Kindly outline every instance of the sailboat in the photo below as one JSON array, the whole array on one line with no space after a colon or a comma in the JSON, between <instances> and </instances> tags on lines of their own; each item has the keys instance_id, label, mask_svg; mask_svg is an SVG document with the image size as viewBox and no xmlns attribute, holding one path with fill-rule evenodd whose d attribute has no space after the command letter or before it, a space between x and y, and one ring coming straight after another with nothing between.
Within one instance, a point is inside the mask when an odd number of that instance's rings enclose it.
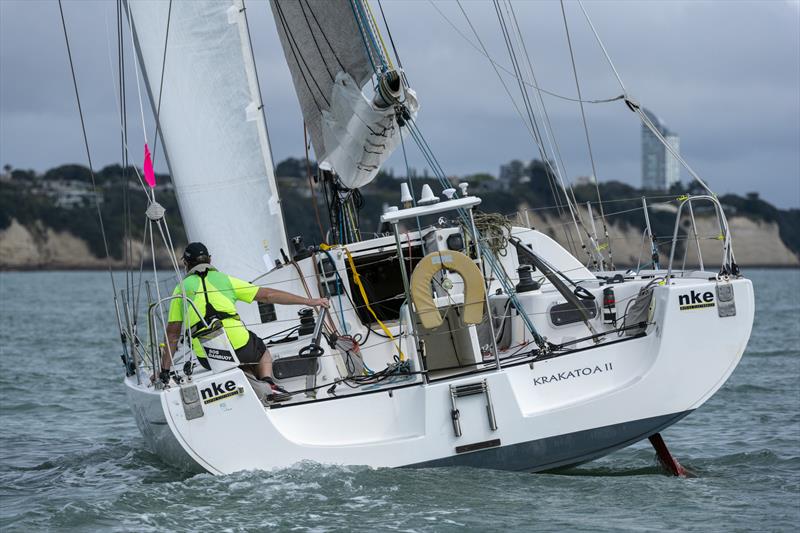
<instances>
[{"instance_id":1,"label":"sailboat","mask_svg":"<svg viewBox=\"0 0 800 533\"><path fill-rule=\"evenodd\" d=\"M275 379L291 396L279 403L242 370L222 331L209 322L199 333L187 332L170 368L160 368L160 345L164 340L164 309L176 298L191 306L182 295L164 295L155 283L148 292L147 331L142 332L124 296L118 301L127 397L146 444L167 463L186 470L225 474L242 470L284 468L301 461L379 467L465 466L536 472L584 463L658 434L699 408L723 385L739 363L750 336L754 312L753 284L739 273L724 211L713 194L680 198L668 263L645 269L615 270L604 253L603 241L575 220L587 257L574 255L540 230L480 214L481 198L437 170L442 190L398 183L398 203L382 212L382 232L368 237L358 226L355 191L370 184L394 149L414 140L439 167L415 120L421 106L395 53L390 53L368 0L272 0L270 4L330 205L331 226L323 244L307 247L300 238L288 240L273 166L267 123L243 0L179 1L124 0L124 11L189 240L206 243L219 270L259 285L330 300L331 308L324 312L263 304L238 305L243 323L267 343L274 361ZM698 202L710 205L720 225L720 270L678 268L676 256L688 242L685 222ZM147 222L153 235L172 245L162 211L152 190ZM210 369L199 366L191 345L195 333L206 351Z\"/></svg>"}]
</instances>

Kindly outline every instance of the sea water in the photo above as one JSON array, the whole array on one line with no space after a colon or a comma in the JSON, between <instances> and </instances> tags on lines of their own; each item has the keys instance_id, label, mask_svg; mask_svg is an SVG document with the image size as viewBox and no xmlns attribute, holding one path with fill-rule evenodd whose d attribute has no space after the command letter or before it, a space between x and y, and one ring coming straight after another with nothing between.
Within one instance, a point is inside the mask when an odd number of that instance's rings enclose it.
<instances>
[{"instance_id":1,"label":"sea water","mask_svg":"<svg viewBox=\"0 0 800 533\"><path fill-rule=\"evenodd\" d=\"M796 531L800 525L800 270L747 270L755 285L757 307L753 334L743 360L726 385L703 407L662 434L673 452L698 477L682 480L663 475L646 441L566 472L535 474L456 468L378 470L360 466L336 467L308 463L273 472L243 472L225 476L191 475L173 470L147 450L126 403L108 273L96 272L0 273L0 531L62 530L145 531L245 531L271 528L304 531L456 531L521 530ZM230 453L258 448L270 454L270 442L230 442Z\"/></svg>"}]
</instances>

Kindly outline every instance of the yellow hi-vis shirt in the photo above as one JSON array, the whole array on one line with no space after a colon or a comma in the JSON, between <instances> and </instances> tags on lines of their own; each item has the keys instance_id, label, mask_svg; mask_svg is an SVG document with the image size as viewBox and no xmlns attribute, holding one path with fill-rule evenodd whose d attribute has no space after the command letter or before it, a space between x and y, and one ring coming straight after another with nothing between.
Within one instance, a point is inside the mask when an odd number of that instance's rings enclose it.
<instances>
[{"instance_id":1,"label":"yellow hi-vis shirt","mask_svg":"<svg viewBox=\"0 0 800 533\"><path fill-rule=\"evenodd\" d=\"M235 302L240 301L250 303L254 300L259 288L252 284L218 271L212 267L208 266L206 271L205 282L206 293L203 289L203 281L198 273L194 272L198 267L194 268L176 287L173 292L173 296L181 295L184 290L187 298L193 302L200 313L204 314L206 310L206 302L210 303L217 312L235 316L221 320L233 349L239 349L249 341L249 332L238 317ZM184 330L189 329L201 321L201 317L190 304L186 303L180 298L171 300L168 318L168 322L182 322ZM193 338L192 342L193 348L198 357L205 357L205 352L197 339ZM186 321L184 315L184 307L186 307L188 316Z\"/></svg>"}]
</instances>

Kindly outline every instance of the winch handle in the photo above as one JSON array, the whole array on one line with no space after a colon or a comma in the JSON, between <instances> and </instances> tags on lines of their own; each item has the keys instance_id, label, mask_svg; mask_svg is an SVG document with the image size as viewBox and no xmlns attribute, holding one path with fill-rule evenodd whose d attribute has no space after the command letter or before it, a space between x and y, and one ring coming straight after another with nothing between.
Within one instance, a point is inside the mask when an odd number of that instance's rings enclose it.
<instances>
[{"instance_id":1,"label":"winch handle","mask_svg":"<svg viewBox=\"0 0 800 533\"><path fill-rule=\"evenodd\" d=\"M328 308L323 307L319 313L316 325L313 333L312 340L312 344L319 346L323 327L324 327L324 323L327 317Z\"/></svg>"},{"instance_id":2,"label":"winch handle","mask_svg":"<svg viewBox=\"0 0 800 533\"><path fill-rule=\"evenodd\" d=\"M320 344L321 337L325 319L327 318L328 309L323 307L319 314L312 337L312 342L300 350L298 355L302 357L321 357L324 353L324 349Z\"/></svg>"}]
</instances>

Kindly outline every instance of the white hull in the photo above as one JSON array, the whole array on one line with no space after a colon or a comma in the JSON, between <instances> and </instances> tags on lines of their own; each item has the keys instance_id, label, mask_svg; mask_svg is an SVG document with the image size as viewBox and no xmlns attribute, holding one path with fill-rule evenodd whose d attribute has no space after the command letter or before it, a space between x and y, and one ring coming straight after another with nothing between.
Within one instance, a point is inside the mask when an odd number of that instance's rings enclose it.
<instances>
[{"instance_id":1,"label":"white hull","mask_svg":"<svg viewBox=\"0 0 800 533\"><path fill-rule=\"evenodd\" d=\"M534 362L523 362L428 383L398 384L374 391L265 409L240 370L196 376L192 383L200 389L233 382L245 392L203 404L203 417L187 420L179 386L160 391L137 385L135 376L125 380L136 420L149 446L167 462L178 467L223 474L241 470L283 468L303 460L332 464L365 465L380 467L459 465L538 471L587 461L638 441L674 423L704 403L724 384L739 362L750 335L754 311L752 285L747 279L732 280L738 314L720 318L715 307L686 311L679 308L678 296L689 291L714 291L715 282L707 279L676 279L675 284L655 288L655 314L646 335L579 350L569 354ZM482 381L486 381L496 417L497 430L491 430L484 394L458 398L462 436L456 437L451 416L450 387Z\"/></svg>"}]
</instances>

